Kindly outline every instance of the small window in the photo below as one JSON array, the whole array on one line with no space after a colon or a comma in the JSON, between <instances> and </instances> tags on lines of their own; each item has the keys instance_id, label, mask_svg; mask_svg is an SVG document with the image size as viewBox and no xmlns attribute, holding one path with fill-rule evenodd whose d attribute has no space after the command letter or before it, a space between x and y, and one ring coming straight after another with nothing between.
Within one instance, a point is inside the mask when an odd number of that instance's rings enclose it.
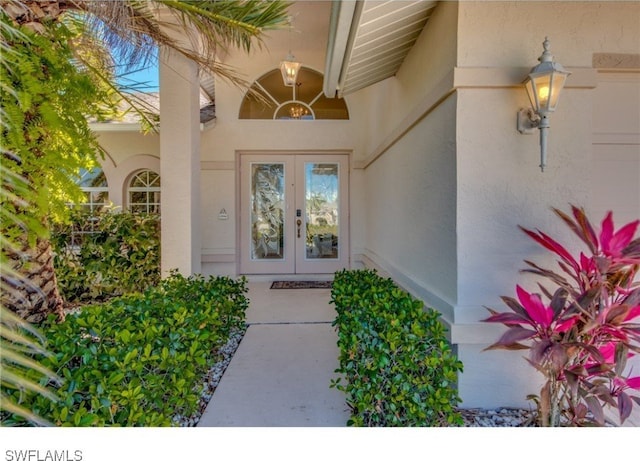
<instances>
[{"instance_id":1,"label":"small window","mask_svg":"<svg viewBox=\"0 0 640 461\"><path fill-rule=\"evenodd\" d=\"M94 214L100 211L109 204L109 194L107 180L101 168L95 168L91 170L82 170L80 176L79 186L84 193L86 198L85 202L75 205L80 209L89 213Z\"/></svg>"},{"instance_id":2,"label":"small window","mask_svg":"<svg viewBox=\"0 0 640 461\"><path fill-rule=\"evenodd\" d=\"M85 200L81 203L70 203L67 205L79 214L72 220L72 224L66 245L72 252L78 252L83 241L85 235L92 234L97 232L98 214L110 204L108 186L107 180L101 168L97 167L90 170L81 169L79 179L77 183L85 196Z\"/></svg>"},{"instance_id":3,"label":"small window","mask_svg":"<svg viewBox=\"0 0 640 461\"><path fill-rule=\"evenodd\" d=\"M340 98L327 98L323 92L323 74L302 66L299 72L295 86L291 87L285 86L279 69L274 69L255 81L251 88L244 98L241 104L239 118L244 119L304 120L337 119L349 120L349 115L345 101Z\"/></svg>"},{"instance_id":4,"label":"small window","mask_svg":"<svg viewBox=\"0 0 640 461\"><path fill-rule=\"evenodd\" d=\"M128 195L129 210L134 213L160 213L160 176L156 173L150 170L143 170L134 175L129 184Z\"/></svg>"}]
</instances>

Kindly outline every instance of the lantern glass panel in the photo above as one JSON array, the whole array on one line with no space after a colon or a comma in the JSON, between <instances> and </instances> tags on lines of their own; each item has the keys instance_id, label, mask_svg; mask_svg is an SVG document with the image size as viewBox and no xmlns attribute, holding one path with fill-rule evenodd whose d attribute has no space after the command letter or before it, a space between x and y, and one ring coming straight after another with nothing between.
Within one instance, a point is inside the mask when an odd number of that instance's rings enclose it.
<instances>
[{"instance_id":1,"label":"lantern glass panel","mask_svg":"<svg viewBox=\"0 0 640 461\"><path fill-rule=\"evenodd\" d=\"M537 105L535 107L536 111L544 110L548 110L548 104L550 100L551 90L551 75L547 74L541 74L543 75L538 75L533 78L533 83L535 91Z\"/></svg>"},{"instance_id":2,"label":"lantern glass panel","mask_svg":"<svg viewBox=\"0 0 640 461\"><path fill-rule=\"evenodd\" d=\"M535 95L535 91L533 85L533 81L531 78L527 78L525 82L525 86L530 103L532 108L537 111L537 101Z\"/></svg>"},{"instance_id":3,"label":"lantern glass panel","mask_svg":"<svg viewBox=\"0 0 640 461\"><path fill-rule=\"evenodd\" d=\"M555 111L559 98L561 91L565 84L567 74L558 72L554 72L551 77L552 91L551 97L549 101L548 111Z\"/></svg>"},{"instance_id":4,"label":"lantern glass panel","mask_svg":"<svg viewBox=\"0 0 640 461\"><path fill-rule=\"evenodd\" d=\"M294 86L296 82L298 72L301 65L299 62L291 61L282 61L280 66L285 87L286 86Z\"/></svg>"}]
</instances>

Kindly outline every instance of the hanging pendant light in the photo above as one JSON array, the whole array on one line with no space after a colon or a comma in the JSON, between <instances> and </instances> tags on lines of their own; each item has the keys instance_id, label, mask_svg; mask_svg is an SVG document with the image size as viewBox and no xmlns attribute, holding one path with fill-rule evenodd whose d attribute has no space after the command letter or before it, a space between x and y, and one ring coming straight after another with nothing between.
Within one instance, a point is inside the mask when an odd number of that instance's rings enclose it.
<instances>
[{"instance_id":1,"label":"hanging pendant light","mask_svg":"<svg viewBox=\"0 0 640 461\"><path fill-rule=\"evenodd\" d=\"M291 51L291 38L292 18L290 15L289 20L289 52L285 59L280 63L280 68L284 84L287 87L291 87L295 86L299 70L301 66L301 63L296 61Z\"/></svg>"},{"instance_id":2,"label":"hanging pendant light","mask_svg":"<svg viewBox=\"0 0 640 461\"><path fill-rule=\"evenodd\" d=\"M295 86L299 69L300 69L301 63L296 61L294 56L290 52L285 59L280 63L280 67L283 79L284 85L288 87L292 87Z\"/></svg>"}]
</instances>

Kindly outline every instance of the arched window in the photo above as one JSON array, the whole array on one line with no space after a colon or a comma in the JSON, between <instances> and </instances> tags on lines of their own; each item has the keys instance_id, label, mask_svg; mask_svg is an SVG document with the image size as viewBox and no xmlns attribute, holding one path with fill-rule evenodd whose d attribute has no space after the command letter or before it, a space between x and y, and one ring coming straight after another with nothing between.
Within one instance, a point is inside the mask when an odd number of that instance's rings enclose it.
<instances>
[{"instance_id":1,"label":"arched window","mask_svg":"<svg viewBox=\"0 0 640 461\"><path fill-rule=\"evenodd\" d=\"M79 185L81 189L84 193L86 198L85 202L77 205L81 210L91 213L99 212L104 207L109 204L109 194L107 181L103 171L100 167L89 170L81 170Z\"/></svg>"},{"instance_id":2,"label":"arched window","mask_svg":"<svg viewBox=\"0 0 640 461\"><path fill-rule=\"evenodd\" d=\"M299 72L295 86L291 87L284 86L280 69L275 69L267 73L254 82L242 101L239 115L239 119L257 119L292 120L349 119L348 109L343 99L325 97L323 91L323 77L321 73L308 68L302 67Z\"/></svg>"},{"instance_id":3,"label":"arched window","mask_svg":"<svg viewBox=\"0 0 640 461\"><path fill-rule=\"evenodd\" d=\"M133 176L129 184L128 191L128 204L130 212L139 213L160 213L160 176L156 173L150 170L142 170Z\"/></svg>"}]
</instances>

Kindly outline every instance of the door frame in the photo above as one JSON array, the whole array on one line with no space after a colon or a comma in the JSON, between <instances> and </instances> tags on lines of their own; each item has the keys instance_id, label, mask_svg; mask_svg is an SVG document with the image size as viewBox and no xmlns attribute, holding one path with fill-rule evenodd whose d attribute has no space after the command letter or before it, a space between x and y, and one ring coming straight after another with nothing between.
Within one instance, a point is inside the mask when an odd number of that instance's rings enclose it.
<instances>
[{"instance_id":1,"label":"door frame","mask_svg":"<svg viewBox=\"0 0 640 461\"><path fill-rule=\"evenodd\" d=\"M345 179L347 186L347 190L343 199L346 204L347 209L344 215L346 223L340 226L344 226L346 237L342 239L346 245L345 258L345 267L350 267L351 263L351 236L350 207L351 203L350 196L351 156L353 151L349 150L236 150L235 155L236 173L235 177L236 181L235 194L235 228L236 249L235 253L236 275L243 275L241 262L244 251L250 251L247 245L243 246L242 229L242 221L244 217L242 214L242 189L243 185L242 178L241 165L243 156L263 156L265 161L269 161L270 158L288 156L295 158L295 156L315 156L319 157L340 155L345 157L346 163L346 171L340 173L346 175ZM289 277L308 276L308 274L292 272L279 274L275 271L273 274L265 273L254 274L249 272L245 275L283 275Z\"/></svg>"}]
</instances>

